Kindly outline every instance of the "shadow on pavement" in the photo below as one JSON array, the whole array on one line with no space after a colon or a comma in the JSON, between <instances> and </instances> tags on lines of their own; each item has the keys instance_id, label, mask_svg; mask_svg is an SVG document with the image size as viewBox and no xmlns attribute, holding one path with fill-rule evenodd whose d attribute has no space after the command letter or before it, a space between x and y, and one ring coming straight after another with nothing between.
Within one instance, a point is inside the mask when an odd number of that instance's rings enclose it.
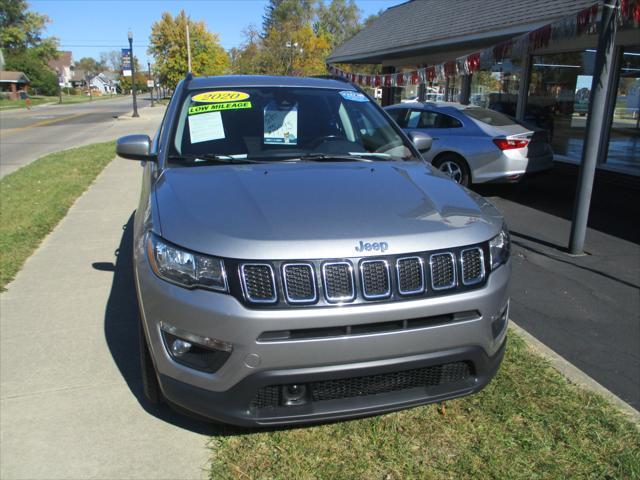
<instances>
[{"instance_id":1,"label":"shadow on pavement","mask_svg":"<svg viewBox=\"0 0 640 480\"><path fill-rule=\"evenodd\" d=\"M104 324L106 341L114 361L132 393L146 412L164 421L181 428L205 435L228 435L240 432L231 427L219 425L196 419L178 413L165 405L157 406L149 404L143 397L142 385L139 364L138 339L138 329L139 313L133 277L132 252L133 235L133 213L123 228L123 235L118 249L116 253L116 265L106 262L94 262L93 268L103 271L113 271L114 273L110 295L106 306Z\"/></svg>"},{"instance_id":2,"label":"shadow on pavement","mask_svg":"<svg viewBox=\"0 0 640 480\"><path fill-rule=\"evenodd\" d=\"M578 166L556 163L553 170L524 178L522 182L517 184L484 184L473 186L476 192L487 197L494 196L571 221L572 217L578 178ZM593 190L589 218L589 228L635 243L640 245L640 230L632 219L640 218L640 203L636 201L640 187L640 182L634 177L598 170ZM561 251L567 247L560 247Z\"/></svg>"}]
</instances>

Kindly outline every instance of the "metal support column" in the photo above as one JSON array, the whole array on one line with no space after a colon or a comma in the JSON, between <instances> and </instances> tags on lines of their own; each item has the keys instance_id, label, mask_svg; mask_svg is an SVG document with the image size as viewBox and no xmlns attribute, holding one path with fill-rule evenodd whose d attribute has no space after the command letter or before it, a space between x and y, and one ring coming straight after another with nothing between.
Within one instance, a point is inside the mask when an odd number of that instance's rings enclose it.
<instances>
[{"instance_id":1,"label":"metal support column","mask_svg":"<svg viewBox=\"0 0 640 480\"><path fill-rule=\"evenodd\" d=\"M461 82L461 90L459 100L461 104L468 105L470 102L471 84L472 78L472 74L462 75Z\"/></svg>"},{"instance_id":2,"label":"metal support column","mask_svg":"<svg viewBox=\"0 0 640 480\"><path fill-rule=\"evenodd\" d=\"M394 87L382 87L382 96L381 103L383 107L390 105L394 103ZM382 67L382 74L386 74L395 73L395 67L392 66Z\"/></svg>"},{"instance_id":3,"label":"metal support column","mask_svg":"<svg viewBox=\"0 0 640 480\"><path fill-rule=\"evenodd\" d=\"M615 76L613 70L615 54L615 40L617 28L617 18L619 7L619 0L606 0L602 9L602 15L599 26L598 42L589 103L590 107L585 134L582 159L579 169L578 183L574 205L573 219L569 244L569 253L577 255L583 253L591 197L596 166L598 162L598 153L604 151L601 147L602 140L607 137L605 130L607 123L605 117L608 110L607 101L610 89L613 88L613 80Z\"/></svg>"},{"instance_id":4,"label":"metal support column","mask_svg":"<svg viewBox=\"0 0 640 480\"><path fill-rule=\"evenodd\" d=\"M530 85L531 76L532 56L527 54L522 57L522 68L518 94L516 108L516 119L520 121L524 120L528 98L528 94Z\"/></svg>"}]
</instances>

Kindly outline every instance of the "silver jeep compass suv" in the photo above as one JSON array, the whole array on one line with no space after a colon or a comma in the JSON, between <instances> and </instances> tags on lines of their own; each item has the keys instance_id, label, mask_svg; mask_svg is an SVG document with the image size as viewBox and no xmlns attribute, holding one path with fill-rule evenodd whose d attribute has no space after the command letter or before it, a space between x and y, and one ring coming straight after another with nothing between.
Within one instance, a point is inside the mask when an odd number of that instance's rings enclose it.
<instances>
[{"instance_id":1,"label":"silver jeep compass suv","mask_svg":"<svg viewBox=\"0 0 640 480\"><path fill-rule=\"evenodd\" d=\"M145 396L152 402L162 401L222 422L248 426L305 423L363 416L449 399L480 391L496 373L503 355L508 318L510 266L508 233L499 213L487 201L433 170L417 151L429 147L430 138L416 133L410 140L371 98L352 84L328 79L232 76L195 79L189 75L177 86L155 140L137 134L119 139L116 150L120 157L144 161L141 201L135 215L134 246L135 281L140 309L140 349Z\"/></svg>"}]
</instances>

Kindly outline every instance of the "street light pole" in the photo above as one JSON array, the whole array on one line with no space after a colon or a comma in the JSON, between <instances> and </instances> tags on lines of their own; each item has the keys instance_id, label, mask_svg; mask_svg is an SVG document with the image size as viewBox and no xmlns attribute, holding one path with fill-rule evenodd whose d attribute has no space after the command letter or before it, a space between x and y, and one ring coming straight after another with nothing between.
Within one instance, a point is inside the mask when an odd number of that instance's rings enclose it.
<instances>
[{"instance_id":1,"label":"street light pole","mask_svg":"<svg viewBox=\"0 0 640 480\"><path fill-rule=\"evenodd\" d=\"M135 81L135 63L132 46L133 39L133 35L130 30L128 33L128 39L130 47L131 66L132 82L133 111L132 117L139 117L137 106L136 90Z\"/></svg>"},{"instance_id":2,"label":"street light pole","mask_svg":"<svg viewBox=\"0 0 640 480\"><path fill-rule=\"evenodd\" d=\"M153 88L153 84L150 86L148 85L149 90L150 94L151 102L151 107L154 107ZM148 80L152 80L152 78L150 66L150 62L148 62Z\"/></svg>"}]
</instances>

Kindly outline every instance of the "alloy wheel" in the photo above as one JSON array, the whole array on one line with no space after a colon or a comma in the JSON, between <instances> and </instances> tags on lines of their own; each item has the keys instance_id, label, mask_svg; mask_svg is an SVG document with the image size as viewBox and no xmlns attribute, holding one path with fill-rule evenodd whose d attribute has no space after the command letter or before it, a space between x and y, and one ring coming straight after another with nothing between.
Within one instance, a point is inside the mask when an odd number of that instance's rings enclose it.
<instances>
[{"instance_id":1,"label":"alloy wheel","mask_svg":"<svg viewBox=\"0 0 640 480\"><path fill-rule=\"evenodd\" d=\"M440 165L439 169L443 172L449 176L457 183L461 183L463 177L463 173L461 168L456 162L450 161L445 161Z\"/></svg>"}]
</instances>

